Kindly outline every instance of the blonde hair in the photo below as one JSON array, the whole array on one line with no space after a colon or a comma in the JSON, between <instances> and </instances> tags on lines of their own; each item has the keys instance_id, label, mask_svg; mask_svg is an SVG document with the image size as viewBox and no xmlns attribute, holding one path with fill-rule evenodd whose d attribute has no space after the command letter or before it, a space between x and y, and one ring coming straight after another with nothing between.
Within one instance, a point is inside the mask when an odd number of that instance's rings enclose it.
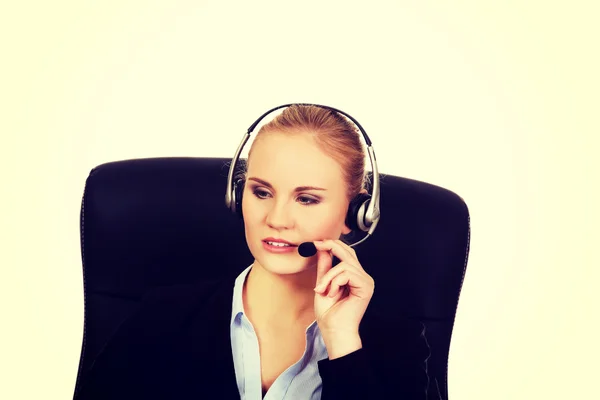
<instances>
[{"instance_id":1,"label":"blonde hair","mask_svg":"<svg viewBox=\"0 0 600 400\"><path fill-rule=\"evenodd\" d=\"M248 163L255 143L265 134L271 132L277 132L285 134L296 134L307 132L312 135L318 147L326 154L333 159L340 165L346 184L348 201L352 200L362 189L366 189L367 177L365 170L365 150L360 138L361 134L356 126L344 116L334 111L321 107L309 105L293 105L286 108L283 112L268 123L262 126L256 135L248 154ZM247 179L247 167L243 173Z\"/></svg>"}]
</instances>

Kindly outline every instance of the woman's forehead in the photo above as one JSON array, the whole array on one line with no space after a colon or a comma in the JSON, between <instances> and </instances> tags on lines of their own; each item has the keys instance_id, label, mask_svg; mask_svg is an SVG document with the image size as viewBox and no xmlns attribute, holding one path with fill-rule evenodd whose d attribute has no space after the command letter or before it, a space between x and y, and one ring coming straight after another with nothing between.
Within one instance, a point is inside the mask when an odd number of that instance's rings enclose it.
<instances>
[{"instance_id":1,"label":"woman's forehead","mask_svg":"<svg viewBox=\"0 0 600 400\"><path fill-rule=\"evenodd\" d=\"M248 166L248 176L263 179L274 185L283 185L333 187L338 186L343 177L339 164L321 150L310 137L296 135L287 137L282 135L270 135L254 143Z\"/></svg>"}]
</instances>

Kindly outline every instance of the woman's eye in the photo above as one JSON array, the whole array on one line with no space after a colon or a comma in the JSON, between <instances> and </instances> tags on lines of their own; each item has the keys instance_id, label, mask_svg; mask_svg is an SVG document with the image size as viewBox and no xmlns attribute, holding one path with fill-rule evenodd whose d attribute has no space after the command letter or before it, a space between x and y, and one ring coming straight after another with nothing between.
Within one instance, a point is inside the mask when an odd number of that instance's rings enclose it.
<instances>
[{"instance_id":1,"label":"woman's eye","mask_svg":"<svg viewBox=\"0 0 600 400\"><path fill-rule=\"evenodd\" d=\"M318 204L320 202L317 200L309 197L303 196L302 196L297 199L299 199L301 204L306 205ZM262 199L266 199L269 195L269 193L265 191L258 189L254 189L253 193L257 198Z\"/></svg>"},{"instance_id":2,"label":"woman's eye","mask_svg":"<svg viewBox=\"0 0 600 400\"><path fill-rule=\"evenodd\" d=\"M318 202L317 200L307 197L300 197L299 199L303 200L302 203L303 204L308 205L317 204Z\"/></svg>"},{"instance_id":3,"label":"woman's eye","mask_svg":"<svg viewBox=\"0 0 600 400\"><path fill-rule=\"evenodd\" d=\"M261 199L262 199L266 198L261 196L268 195L268 193L264 191L260 190L256 189L258 190L254 190L253 192L255 196Z\"/></svg>"}]
</instances>

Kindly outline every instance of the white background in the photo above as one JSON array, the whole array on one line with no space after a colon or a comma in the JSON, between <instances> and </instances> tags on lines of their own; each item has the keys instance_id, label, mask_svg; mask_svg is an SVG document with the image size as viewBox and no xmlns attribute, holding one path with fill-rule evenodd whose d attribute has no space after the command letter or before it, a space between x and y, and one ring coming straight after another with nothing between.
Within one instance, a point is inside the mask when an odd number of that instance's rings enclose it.
<instances>
[{"instance_id":1,"label":"white background","mask_svg":"<svg viewBox=\"0 0 600 400\"><path fill-rule=\"evenodd\" d=\"M83 334L83 292L79 237L79 213L85 180L91 168L107 161L161 156L231 157L248 126L267 109L288 102L310 102L330 105L350 113L361 122L372 139L381 172L425 181L450 189L465 199L472 217L471 252L452 339L448 380L451 400L570 399L597 396L598 324L598 254L598 136L599 78L597 11L592 2L490 1L356 1L228 1L121 1L92 2L72 1L39 2L23 1L0 5L0 112L2 195L0 270L0 399L72 399Z\"/></svg>"}]
</instances>

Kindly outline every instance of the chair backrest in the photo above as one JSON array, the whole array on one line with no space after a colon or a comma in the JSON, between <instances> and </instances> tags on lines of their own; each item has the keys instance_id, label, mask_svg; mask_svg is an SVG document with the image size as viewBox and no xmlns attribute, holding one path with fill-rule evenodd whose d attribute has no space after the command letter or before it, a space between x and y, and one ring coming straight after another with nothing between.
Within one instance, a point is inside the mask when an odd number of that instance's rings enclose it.
<instances>
[{"instance_id":1,"label":"chair backrest","mask_svg":"<svg viewBox=\"0 0 600 400\"><path fill-rule=\"evenodd\" d=\"M127 317L147 290L154 287L225 276L234 272L239 273L254 261L245 241L243 222L226 209L224 201L227 177L231 158L168 157L126 160L106 163L93 168L87 179L82 202L80 222L85 304L84 333L76 389L97 355L121 322ZM431 399L447 399L447 364L452 331L469 252L470 222L468 209L463 199L449 190L426 183L392 175L381 174L381 219L373 236L355 248L362 265L376 282L376 290L369 306L421 320L426 326L426 334L431 350L429 365ZM207 259L220 260L219 268L203 269L203 261Z\"/></svg>"}]
</instances>

